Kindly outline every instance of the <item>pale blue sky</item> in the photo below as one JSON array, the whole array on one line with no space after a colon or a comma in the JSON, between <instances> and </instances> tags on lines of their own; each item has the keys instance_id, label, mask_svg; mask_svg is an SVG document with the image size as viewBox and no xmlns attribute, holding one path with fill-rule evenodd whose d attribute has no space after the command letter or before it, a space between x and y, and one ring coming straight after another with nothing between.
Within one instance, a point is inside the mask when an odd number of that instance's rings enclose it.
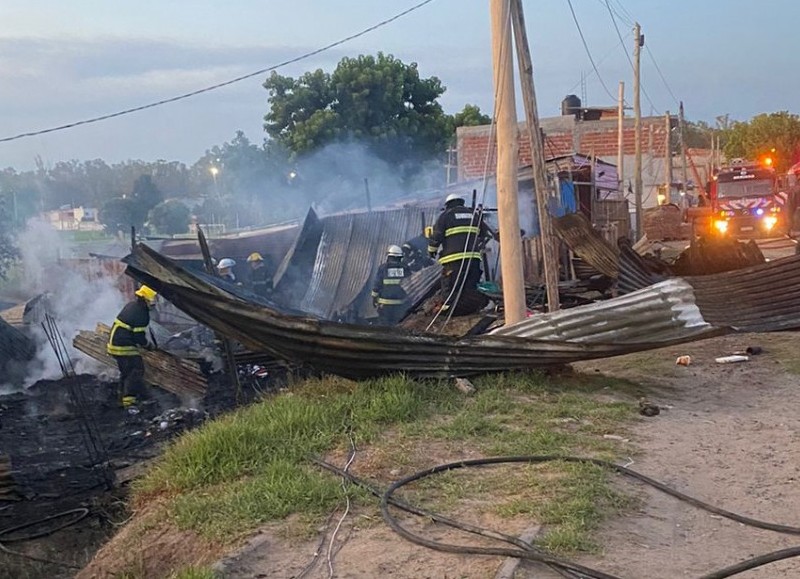
<instances>
[{"instance_id":1,"label":"pale blue sky","mask_svg":"<svg viewBox=\"0 0 800 579\"><path fill-rule=\"evenodd\" d=\"M191 0L7 0L0 4L0 103L0 137L44 128L147 103L224 80L271 65L356 32L416 4L415 0ZM641 22L647 43L677 98L684 99L688 118L710 120L724 112L739 120L758 113L786 109L795 111L800 87L797 71L797 22L800 6L795 0L762 0L756 3L739 0L609 0L616 12ZM0 143L0 167L31 168L36 154L50 163L66 159L103 158L111 162L132 158L194 161L209 147L230 139L242 128L253 141L260 142L267 95L258 77L209 94L94 125L8 143ZM341 57L384 51L406 62L418 62L423 76L437 75L448 88L441 102L452 113L473 102L490 111L492 98L488 0L437 0L410 15L334 50L278 71L293 76L314 68L332 70ZM571 91L580 95L580 74L592 71L565 0L524 0L532 48L540 112L544 117L558 114L561 99ZM619 79L631 86L631 72L603 0L572 0L603 80L615 95ZM658 114L678 109L646 53L642 53L643 83ZM587 82L588 104L601 105L613 102L592 73ZM629 23L619 20L627 51L632 48ZM644 113L651 113L651 105L643 98Z\"/></svg>"}]
</instances>

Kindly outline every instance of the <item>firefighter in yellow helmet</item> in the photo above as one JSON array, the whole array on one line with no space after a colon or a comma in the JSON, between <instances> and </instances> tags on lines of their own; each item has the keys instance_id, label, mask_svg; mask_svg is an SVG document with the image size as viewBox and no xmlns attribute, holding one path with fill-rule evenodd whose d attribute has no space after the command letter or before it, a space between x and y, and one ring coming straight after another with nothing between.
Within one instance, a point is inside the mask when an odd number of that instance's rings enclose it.
<instances>
[{"instance_id":1,"label":"firefighter in yellow helmet","mask_svg":"<svg viewBox=\"0 0 800 579\"><path fill-rule=\"evenodd\" d=\"M246 285L247 289L260 296L265 297L272 293L273 288L272 277L269 269L266 265L264 259L260 253L254 252L249 255L247 259L249 270L246 280Z\"/></svg>"},{"instance_id":2,"label":"firefighter in yellow helmet","mask_svg":"<svg viewBox=\"0 0 800 579\"><path fill-rule=\"evenodd\" d=\"M141 349L152 349L156 345L148 343L147 328L150 322L150 311L156 304L157 294L153 289L143 285L135 293L136 298L125 305L113 322L106 351L116 360L120 373L120 385L123 407L128 407L134 405L146 394L143 377L144 373L144 366L141 354Z\"/></svg>"}]
</instances>

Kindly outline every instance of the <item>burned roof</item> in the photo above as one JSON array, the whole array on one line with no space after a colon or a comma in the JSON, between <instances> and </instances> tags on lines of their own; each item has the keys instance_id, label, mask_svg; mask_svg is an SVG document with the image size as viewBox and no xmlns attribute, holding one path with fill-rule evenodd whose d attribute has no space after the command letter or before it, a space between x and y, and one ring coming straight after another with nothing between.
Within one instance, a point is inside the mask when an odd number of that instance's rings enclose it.
<instances>
[{"instance_id":1,"label":"burned roof","mask_svg":"<svg viewBox=\"0 0 800 579\"><path fill-rule=\"evenodd\" d=\"M219 280L183 269L177 263L140 244L126 260L129 274L159 291L165 298L202 323L256 351L267 352L283 360L306 364L319 370L353 378L360 378L401 372L415 376L464 376L480 373L539 368L657 348L735 331L771 331L800 327L800 255L740 271L701 278L674 278L619 298L535 317L506 327L490 335L458 337L408 332L398 328L385 328L329 322L302 315L289 315L264 302L257 303L233 294Z\"/></svg>"},{"instance_id":2,"label":"burned roof","mask_svg":"<svg viewBox=\"0 0 800 579\"><path fill-rule=\"evenodd\" d=\"M386 248L390 245L398 245L421 234L425 225L432 223L435 209L404 208L382 211L338 214L319 218L314 211L310 210L296 239L273 278L277 294L283 298L282 303L292 309L302 311L324 319L362 319L374 315L369 292L369 286L378 267L386 259Z\"/></svg>"}]
</instances>

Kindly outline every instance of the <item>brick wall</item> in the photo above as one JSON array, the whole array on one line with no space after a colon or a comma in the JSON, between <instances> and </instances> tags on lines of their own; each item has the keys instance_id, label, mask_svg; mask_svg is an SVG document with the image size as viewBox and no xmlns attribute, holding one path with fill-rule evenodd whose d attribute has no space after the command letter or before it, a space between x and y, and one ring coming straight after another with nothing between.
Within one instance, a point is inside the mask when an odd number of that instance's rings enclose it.
<instances>
[{"instance_id":1,"label":"brick wall","mask_svg":"<svg viewBox=\"0 0 800 579\"><path fill-rule=\"evenodd\" d=\"M617 152L617 119L592 121L577 121L572 117L557 117L542 120L542 128L546 135L545 150L546 158L574 153L593 154L603 157L615 156ZM457 134L457 148L459 179L464 180L481 177L487 164L487 149L490 155L488 162L488 173L494 174L496 167L496 153L494 145L489 149L492 134L489 126L459 128ZM642 119L642 150L644 155L663 157L665 149L665 130L663 117L647 117ZM521 123L519 127L520 134L519 145L519 166L531 165L530 145L525 124ZM623 146L624 154L631 155L635 153L634 119L625 119L623 131Z\"/></svg>"}]
</instances>

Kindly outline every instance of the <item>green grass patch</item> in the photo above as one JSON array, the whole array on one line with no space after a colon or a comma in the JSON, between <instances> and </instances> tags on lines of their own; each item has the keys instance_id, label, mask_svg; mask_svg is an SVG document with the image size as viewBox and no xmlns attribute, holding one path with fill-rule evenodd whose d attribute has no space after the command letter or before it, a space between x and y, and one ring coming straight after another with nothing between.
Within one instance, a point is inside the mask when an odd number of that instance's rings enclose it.
<instances>
[{"instance_id":1,"label":"green grass patch","mask_svg":"<svg viewBox=\"0 0 800 579\"><path fill-rule=\"evenodd\" d=\"M345 454L352 435L361 449L368 445L374 450L371 467L382 473L400 467L406 472L457 459L467 450L473 455L574 454L614 457L617 443L602 439L602 433L621 433L623 422L633 416L634 404L608 399L631 385L612 380L579 375L551 378L538 373L518 373L475 378L476 394L466 398L448 381L416 381L397 376L357 383L339 378L314 379L295 386L291 391L227 415L179 438L134 489L134 503L142 505L157 497L168 498L168 514L180 528L193 530L218 541L233 541L265 522L288 519L305 521L310 528L318 524L348 493L357 503L375 505L362 491L341 488L340 480L310 465L306 458L334 451ZM458 471L433 477L403 490L403 494L429 508L458 512L466 500L472 510L504 517L526 516L553 527L544 540L549 549L560 550L591 549L590 535L604 512L621 504L602 473L579 465L551 463ZM355 472L363 476L356 461Z\"/></svg>"},{"instance_id":2,"label":"green grass patch","mask_svg":"<svg viewBox=\"0 0 800 579\"><path fill-rule=\"evenodd\" d=\"M218 575L208 568L188 567L170 575L169 579L218 579Z\"/></svg>"}]
</instances>

